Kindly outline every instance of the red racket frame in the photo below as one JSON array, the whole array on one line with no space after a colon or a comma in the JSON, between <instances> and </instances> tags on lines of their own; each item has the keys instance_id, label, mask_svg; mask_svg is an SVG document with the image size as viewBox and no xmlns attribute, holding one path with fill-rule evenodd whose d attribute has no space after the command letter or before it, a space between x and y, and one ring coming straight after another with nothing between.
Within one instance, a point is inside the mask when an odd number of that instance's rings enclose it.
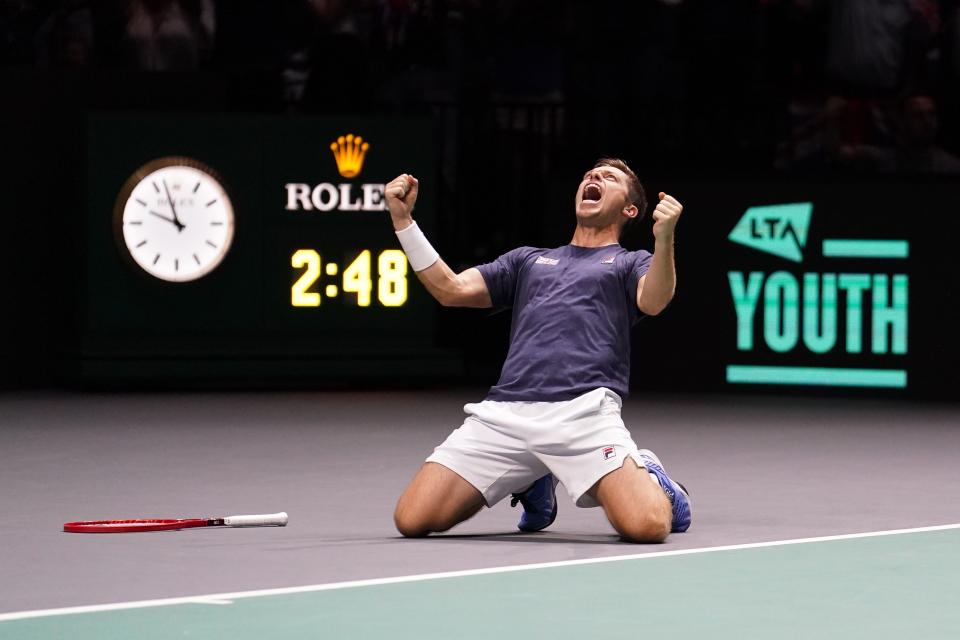
<instances>
[{"instance_id":1,"label":"red racket frame","mask_svg":"<svg viewBox=\"0 0 960 640\"><path fill-rule=\"evenodd\" d=\"M83 521L65 523L62 531L74 533L117 533L162 531L211 526L223 526L225 521L221 518L194 518L190 519L139 519Z\"/></svg>"}]
</instances>

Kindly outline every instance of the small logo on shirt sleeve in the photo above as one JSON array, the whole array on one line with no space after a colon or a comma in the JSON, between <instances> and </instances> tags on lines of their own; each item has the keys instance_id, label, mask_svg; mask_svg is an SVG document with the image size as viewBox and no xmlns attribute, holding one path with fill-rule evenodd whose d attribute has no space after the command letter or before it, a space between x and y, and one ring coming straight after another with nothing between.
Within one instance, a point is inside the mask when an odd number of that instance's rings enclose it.
<instances>
[{"instance_id":1,"label":"small logo on shirt sleeve","mask_svg":"<svg viewBox=\"0 0 960 640\"><path fill-rule=\"evenodd\" d=\"M535 264L556 265L558 264L559 260L557 259L548 258L544 256L540 256L536 259Z\"/></svg>"}]
</instances>

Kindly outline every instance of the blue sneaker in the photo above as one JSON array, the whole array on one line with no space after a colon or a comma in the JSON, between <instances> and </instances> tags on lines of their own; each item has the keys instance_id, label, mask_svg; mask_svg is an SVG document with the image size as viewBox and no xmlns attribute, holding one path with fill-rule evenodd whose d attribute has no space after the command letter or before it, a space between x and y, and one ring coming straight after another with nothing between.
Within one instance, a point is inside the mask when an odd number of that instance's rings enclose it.
<instances>
[{"instance_id":1,"label":"blue sneaker","mask_svg":"<svg viewBox=\"0 0 960 640\"><path fill-rule=\"evenodd\" d=\"M683 485L671 479L666 473L658 457L651 451L647 449L639 449L638 454L643 461L645 469L656 476L670 501L672 508L672 521L671 532L684 532L690 527L692 517L691 506L689 494Z\"/></svg>"},{"instance_id":2,"label":"blue sneaker","mask_svg":"<svg viewBox=\"0 0 960 640\"><path fill-rule=\"evenodd\" d=\"M511 506L515 507L518 502L522 504L524 511L518 523L519 530L526 532L535 532L546 528L556 520L558 508L555 489L556 483L552 474L547 474L536 481L523 492L512 494Z\"/></svg>"}]
</instances>

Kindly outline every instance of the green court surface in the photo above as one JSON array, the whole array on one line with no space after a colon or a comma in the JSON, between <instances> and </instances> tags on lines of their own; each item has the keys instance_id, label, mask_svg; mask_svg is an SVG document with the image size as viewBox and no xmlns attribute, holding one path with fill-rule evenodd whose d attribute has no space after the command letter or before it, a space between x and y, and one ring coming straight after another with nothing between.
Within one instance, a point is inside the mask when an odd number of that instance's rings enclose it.
<instances>
[{"instance_id":1,"label":"green court surface","mask_svg":"<svg viewBox=\"0 0 960 640\"><path fill-rule=\"evenodd\" d=\"M952 525L946 527L742 546L499 569L295 589L207 596L207 602L160 601L122 605L120 609L69 613L58 611L0 615L0 639L48 638L95 639L118 638L229 637L235 640L273 638L484 638L898 638L953 638L960 632L960 529Z\"/></svg>"}]
</instances>

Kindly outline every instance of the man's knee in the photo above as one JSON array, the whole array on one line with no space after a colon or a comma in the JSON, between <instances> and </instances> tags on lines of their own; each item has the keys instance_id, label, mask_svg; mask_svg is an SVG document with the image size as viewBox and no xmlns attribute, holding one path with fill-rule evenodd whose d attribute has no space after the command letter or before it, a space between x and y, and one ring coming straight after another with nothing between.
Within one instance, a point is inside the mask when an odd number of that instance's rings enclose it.
<instances>
[{"instance_id":1,"label":"man's knee","mask_svg":"<svg viewBox=\"0 0 960 640\"><path fill-rule=\"evenodd\" d=\"M405 537L423 537L431 533L430 529L426 521L422 517L418 517L413 510L404 507L402 501L397 506L394 513L394 523L399 533Z\"/></svg>"},{"instance_id":2,"label":"man's knee","mask_svg":"<svg viewBox=\"0 0 960 640\"><path fill-rule=\"evenodd\" d=\"M414 486L410 486L399 498L394 513L394 523L399 533L406 537L423 537L437 530L433 528L435 515L423 505L431 503L417 493Z\"/></svg>"},{"instance_id":3,"label":"man's knee","mask_svg":"<svg viewBox=\"0 0 960 640\"><path fill-rule=\"evenodd\" d=\"M663 518L661 514L648 511L639 511L611 519L611 523L619 534L628 541L638 543L659 543L664 541L670 533L670 523L668 519Z\"/></svg>"},{"instance_id":4,"label":"man's knee","mask_svg":"<svg viewBox=\"0 0 960 640\"><path fill-rule=\"evenodd\" d=\"M659 485L652 482L646 470L638 466L632 458L627 458L620 469L602 478L591 491L596 500L602 505L609 521L616 531L625 539L634 542L656 543L664 541L670 532L672 514L669 500Z\"/></svg>"},{"instance_id":5,"label":"man's knee","mask_svg":"<svg viewBox=\"0 0 960 640\"><path fill-rule=\"evenodd\" d=\"M406 506L401 499L394 513L394 521L398 532L405 537L424 537L431 533L441 533L447 531L466 518L439 513L432 510L419 509L415 506Z\"/></svg>"},{"instance_id":6,"label":"man's knee","mask_svg":"<svg viewBox=\"0 0 960 640\"><path fill-rule=\"evenodd\" d=\"M475 514L484 504L481 494L474 488L452 472L443 468L436 468L427 466L410 484L399 499L394 514L394 522L398 531L405 537L422 537L432 533L442 533Z\"/></svg>"}]
</instances>

